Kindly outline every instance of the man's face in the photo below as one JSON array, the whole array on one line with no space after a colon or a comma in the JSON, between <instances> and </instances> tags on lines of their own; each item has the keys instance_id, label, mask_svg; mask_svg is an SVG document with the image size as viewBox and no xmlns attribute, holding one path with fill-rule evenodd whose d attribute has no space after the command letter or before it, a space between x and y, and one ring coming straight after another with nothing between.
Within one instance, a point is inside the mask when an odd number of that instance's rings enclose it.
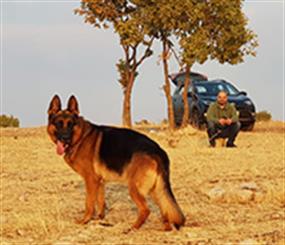
<instances>
[{"instance_id":1,"label":"man's face","mask_svg":"<svg viewBox=\"0 0 285 245\"><path fill-rule=\"evenodd\" d=\"M223 106L224 105L227 103L228 99L228 97L226 93L222 91L222 92L219 93L217 97L217 100L219 104Z\"/></svg>"}]
</instances>

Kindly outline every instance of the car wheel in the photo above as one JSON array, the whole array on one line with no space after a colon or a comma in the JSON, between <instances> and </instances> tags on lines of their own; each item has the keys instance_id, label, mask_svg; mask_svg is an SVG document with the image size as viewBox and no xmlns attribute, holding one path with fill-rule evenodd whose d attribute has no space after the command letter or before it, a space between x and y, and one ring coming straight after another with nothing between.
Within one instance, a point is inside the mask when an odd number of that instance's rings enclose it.
<instances>
[{"instance_id":1,"label":"car wheel","mask_svg":"<svg viewBox=\"0 0 285 245\"><path fill-rule=\"evenodd\" d=\"M181 126L182 122L181 120L175 118L175 126L178 128Z\"/></svg>"},{"instance_id":2,"label":"car wheel","mask_svg":"<svg viewBox=\"0 0 285 245\"><path fill-rule=\"evenodd\" d=\"M253 123L245 125L241 128L245 131L252 131L254 127L254 124L256 123Z\"/></svg>"},{"instance_id":3,"label":"car wheel","mask_svg":"<svg viewBox=\"0 0 285 245\"><path fill-rule=\"evenodd\" d=\"M200 120L198 110L194 109L196 110L193 110L190 121L191 124L194 128L201 129L202 125L200 124Z\"/></svg>"}]
</instances>

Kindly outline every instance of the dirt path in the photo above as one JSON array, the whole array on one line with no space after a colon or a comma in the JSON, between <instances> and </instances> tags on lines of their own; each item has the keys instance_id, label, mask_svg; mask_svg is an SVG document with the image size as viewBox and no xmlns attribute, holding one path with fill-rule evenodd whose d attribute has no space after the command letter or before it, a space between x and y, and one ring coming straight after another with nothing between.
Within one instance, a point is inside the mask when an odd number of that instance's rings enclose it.
<instances>
[{"instance_id":1,"label":"dirt path","mask_svg":"<svg viewBox=\"0 0 285 245\"><path fill-rule=\"evenodd\" d=\"M284 177L285 173L284 158L284 122L259 123L254 132L240 134L237 141L239 147L235 149L218 148L212 149L207 146L205 132L199 132L189 128L171 135L165 131L148 130L148 135L161 144L171 157L171 181L174 192L187 218L186 225L179 231L163 232L158 209L150 200L150 204L152 212L146 224L139 231L123 234L136 219L136 209L129 196L126 187L111 183L107 187L106 198L108 208L106 218L102 221L94 220L85 226L75 225L74 220L82 215L84 210L84 188L82 180L55 153L55 148L46 135L44 128L26 129L4 129L1 134L1 157L2 161L1 176L1 232L2 244L115 244L285 244L285 215L284 210L285 204Z\"/></svg>"}]
</instances>

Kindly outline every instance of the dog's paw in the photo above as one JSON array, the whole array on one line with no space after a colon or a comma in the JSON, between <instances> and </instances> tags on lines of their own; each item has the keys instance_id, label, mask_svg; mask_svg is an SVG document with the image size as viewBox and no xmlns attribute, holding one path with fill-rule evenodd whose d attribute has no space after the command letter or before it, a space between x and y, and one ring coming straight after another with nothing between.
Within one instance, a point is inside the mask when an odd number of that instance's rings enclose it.
<instances>
[{"instance_id":1,"label":"dog's paw","mask_svg":"<svg viewBox=\"0 0 285 245\"><path fill-rule=\"evenodd\" d=\"M135 227L132 227L124 229L122 233L125 234L129 234L129 233L137 231L139 229L133 228Z\"/></svg>"},{"instance_id":2,"label":"dog's paw","mask_svg":"<svg viewBox=\"0 0 285 245\"><path fill-rule=\"evenodd\" d=\"M98 215L98 219L103 220L105 217L105 213L103 212L104 213L99 213Z\"/></svg>"},{"instance_id":3,"label":"dog's paw","mask_svg":"<svg viewBox=\"0 0 285 245\"><path fill-rule=\"evenodd\" d=\"M82 219L76 219L75 223L80 225L84 225L88 223L91 219L91 217L85 217Z\"/></svg>"},{"instance_id":4,"label":"dog's paw","mask_svg":"<svg viewBox=\"0 0 285 245\"><path fill-rule=\"evenodd\" d=\"M164 231L172 231L172 227L170 223L166 222L164 224Z\"/></svg>"}]
</instances>

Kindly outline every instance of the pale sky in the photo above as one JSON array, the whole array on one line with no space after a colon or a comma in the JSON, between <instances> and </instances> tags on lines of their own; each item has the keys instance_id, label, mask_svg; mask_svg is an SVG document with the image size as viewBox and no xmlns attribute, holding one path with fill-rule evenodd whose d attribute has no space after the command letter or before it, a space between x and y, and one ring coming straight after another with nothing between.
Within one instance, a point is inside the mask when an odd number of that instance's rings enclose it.
<instances>
[{"instance_id":1,"label":"pale sky","mask_svg":"<svg viewBox=\"0 0 285 245\"><path fill-rule=\"evenodd\" d=\"M122 89L117 81L118 75L115 65L119 58L123 55L118 38L111 30L98 30L83 22L83 18L73 14L73 10L79 6L79 1L47 1L1 0L1 40L2 44L1 55L2 61L1 114L11 114L19 118L22 127L30 127L44 125L47 121L46 111L52 96L56 93L61 96L64 106L70 94L75 94L79 100L81 113L88 119L99 124L120 124L122 107ZM249 0L244 3L244 11L249 19L249 27L257 33L260 45L258 49L256 58L246 58L245 63L233 66L223 65L210 61L202 65L195 65L192 70L205 74L211 79L222 78L232 82L241 90L247 91L249 96L254 102L258 111L266 110L271 112L274 120L284 120L284 0L260 1ZM157 64L159 59L160 46L157 42L154 47L155 54L142 65L133 91L132 106L133 121L144 119L159 122L166 117L166 101L162 88L164 80L162 66ZM175 72L179 69L174 60L170 65L170 71Z\"/></svg>"}]
</instances>

